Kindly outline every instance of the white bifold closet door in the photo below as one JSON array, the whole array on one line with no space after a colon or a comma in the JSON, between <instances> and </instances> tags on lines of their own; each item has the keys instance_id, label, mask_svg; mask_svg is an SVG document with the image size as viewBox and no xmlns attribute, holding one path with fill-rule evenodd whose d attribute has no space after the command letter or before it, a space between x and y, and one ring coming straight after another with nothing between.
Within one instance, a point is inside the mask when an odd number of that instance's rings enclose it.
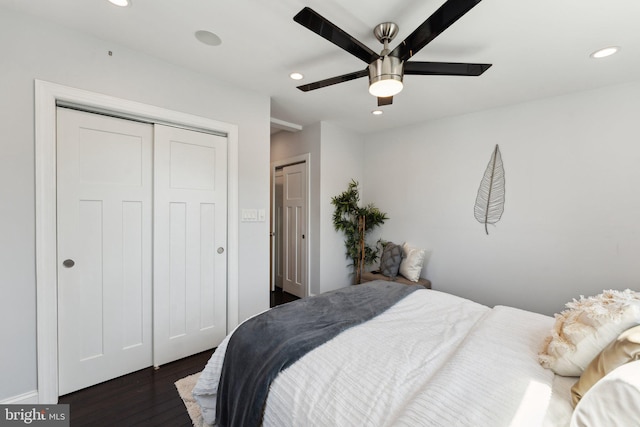
<instances>
[{"instance_id":1,"label":"white bifold closet door","mask_svg":"<svg viewBox=\"0 0 640 427\"><path fill-rule=\"evenodd\" d=\"M227 256L226 252L227 196L227 138L165 126L155 125L154 180L154 362L156 366L211 348L221 342L226 334L226 276Z\"/></svg>"},{"instance_id":2,"label":"white bifold closet door","mask_svg":"<svg viewBox=\"0 0 640 427\"><path fill-rule=\"evenodd\" d=\"M59 394L64 394L152 365L152 155L153 129L152 125L60 108L58 114L57 172L58 240L58 350Z\"/></svg>"},{"instance_id":3,"label":"white bifold closet door","mask_svg":"<svg viewBox=\"0 0 640 427\"><path fill-rule=\"evenodd\" d=\"M226 137L58 108L57 194L58 214L58 359L59 395L64 394L153 365L157 366L217 346L226 334Z\"/></svg>"}]
</instances>

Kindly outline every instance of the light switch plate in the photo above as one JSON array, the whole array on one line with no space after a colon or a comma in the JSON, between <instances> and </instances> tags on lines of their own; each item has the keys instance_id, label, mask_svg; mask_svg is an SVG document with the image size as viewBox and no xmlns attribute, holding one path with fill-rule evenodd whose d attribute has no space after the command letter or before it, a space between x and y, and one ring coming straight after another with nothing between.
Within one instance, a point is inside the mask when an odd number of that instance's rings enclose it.
<instances>
[{"instance_id":1,"label":"light switch plate","mask_svg":"<svg viewBox=\"0 0 640 427\"><path fill-rule=\"evenodd\" d=\"M242 209L242 222L253 222L257 221L257 210L255 209Z\"/></svg>"}]
</instances>

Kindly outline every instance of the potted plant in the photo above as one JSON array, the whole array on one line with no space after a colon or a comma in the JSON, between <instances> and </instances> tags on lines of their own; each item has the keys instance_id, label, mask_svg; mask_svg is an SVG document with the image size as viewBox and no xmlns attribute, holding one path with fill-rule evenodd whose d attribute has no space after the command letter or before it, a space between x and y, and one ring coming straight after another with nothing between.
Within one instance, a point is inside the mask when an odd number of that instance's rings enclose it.
<instances>
[{"instance_id":1,"label":"potted plant","mask_svg":"<svg viewBox=\"0 0 640 427\"><path fill-rule=\"evenodd\" d=\"M369 232L383 223L388 217L371 203L365 206L359 206L360 199L357 181L351 180L347 190L339 195L332 198L332 203L335 207L333 218L334 227L336 231L342 231L345 235L346 257L352 261L356 284L360 283L363 270L365 265L375 262L378 257L378 246L371 246L366 243L366 237Z\"/></svg>"}]
</instances>

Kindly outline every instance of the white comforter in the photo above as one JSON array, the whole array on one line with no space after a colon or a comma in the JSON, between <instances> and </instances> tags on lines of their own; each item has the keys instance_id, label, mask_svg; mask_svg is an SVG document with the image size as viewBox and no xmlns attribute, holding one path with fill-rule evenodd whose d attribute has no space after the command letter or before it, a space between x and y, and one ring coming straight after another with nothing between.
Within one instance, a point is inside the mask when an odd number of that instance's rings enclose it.
<instances>
[{"instance_id":1,"label":"white comforter","mask_svg":"<svg viewBox=\"0 0 640 427\"><path fill-rule=\"evenodd\" d=\"M504 306L489 308L471 301L433 290L421 290L413 293L379 316L359 326L351 328L308 354L279 375L271 386L264 415L264 426L440 426L444 427L565 426L568 419L555 420L547 414L552 395L554 374L538 365L537 356L540 346L553 324L553 318ZM215 417L216 392L228 336L214 353L193 391L194 398L200 404L205 422L212 424ZM555 398L568 401L568 395Z\"/></svg>"}]
</instances>

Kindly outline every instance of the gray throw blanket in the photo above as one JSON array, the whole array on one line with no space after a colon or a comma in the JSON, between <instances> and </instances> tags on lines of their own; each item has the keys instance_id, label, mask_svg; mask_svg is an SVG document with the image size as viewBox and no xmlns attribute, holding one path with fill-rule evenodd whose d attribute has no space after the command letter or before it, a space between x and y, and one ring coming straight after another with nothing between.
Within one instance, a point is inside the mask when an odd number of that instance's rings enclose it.
<instances>
[{"instance_id":1,"label":"gray throw blanket","mask_svg":"<svg viewBox=\"0 0 640 427\"><path fill-rule=\"evenodd\" d=\"M373 281L362 285L352 286L278 306L241 324L229 340L223 364L217 395L216 426L227 427L256 427L261 424L269 387L278 374L310 351L347 329L362 323L380 314L413 291L424 288L418 285L407 285L384 281Z\"/></svg>"}]
</instances>

